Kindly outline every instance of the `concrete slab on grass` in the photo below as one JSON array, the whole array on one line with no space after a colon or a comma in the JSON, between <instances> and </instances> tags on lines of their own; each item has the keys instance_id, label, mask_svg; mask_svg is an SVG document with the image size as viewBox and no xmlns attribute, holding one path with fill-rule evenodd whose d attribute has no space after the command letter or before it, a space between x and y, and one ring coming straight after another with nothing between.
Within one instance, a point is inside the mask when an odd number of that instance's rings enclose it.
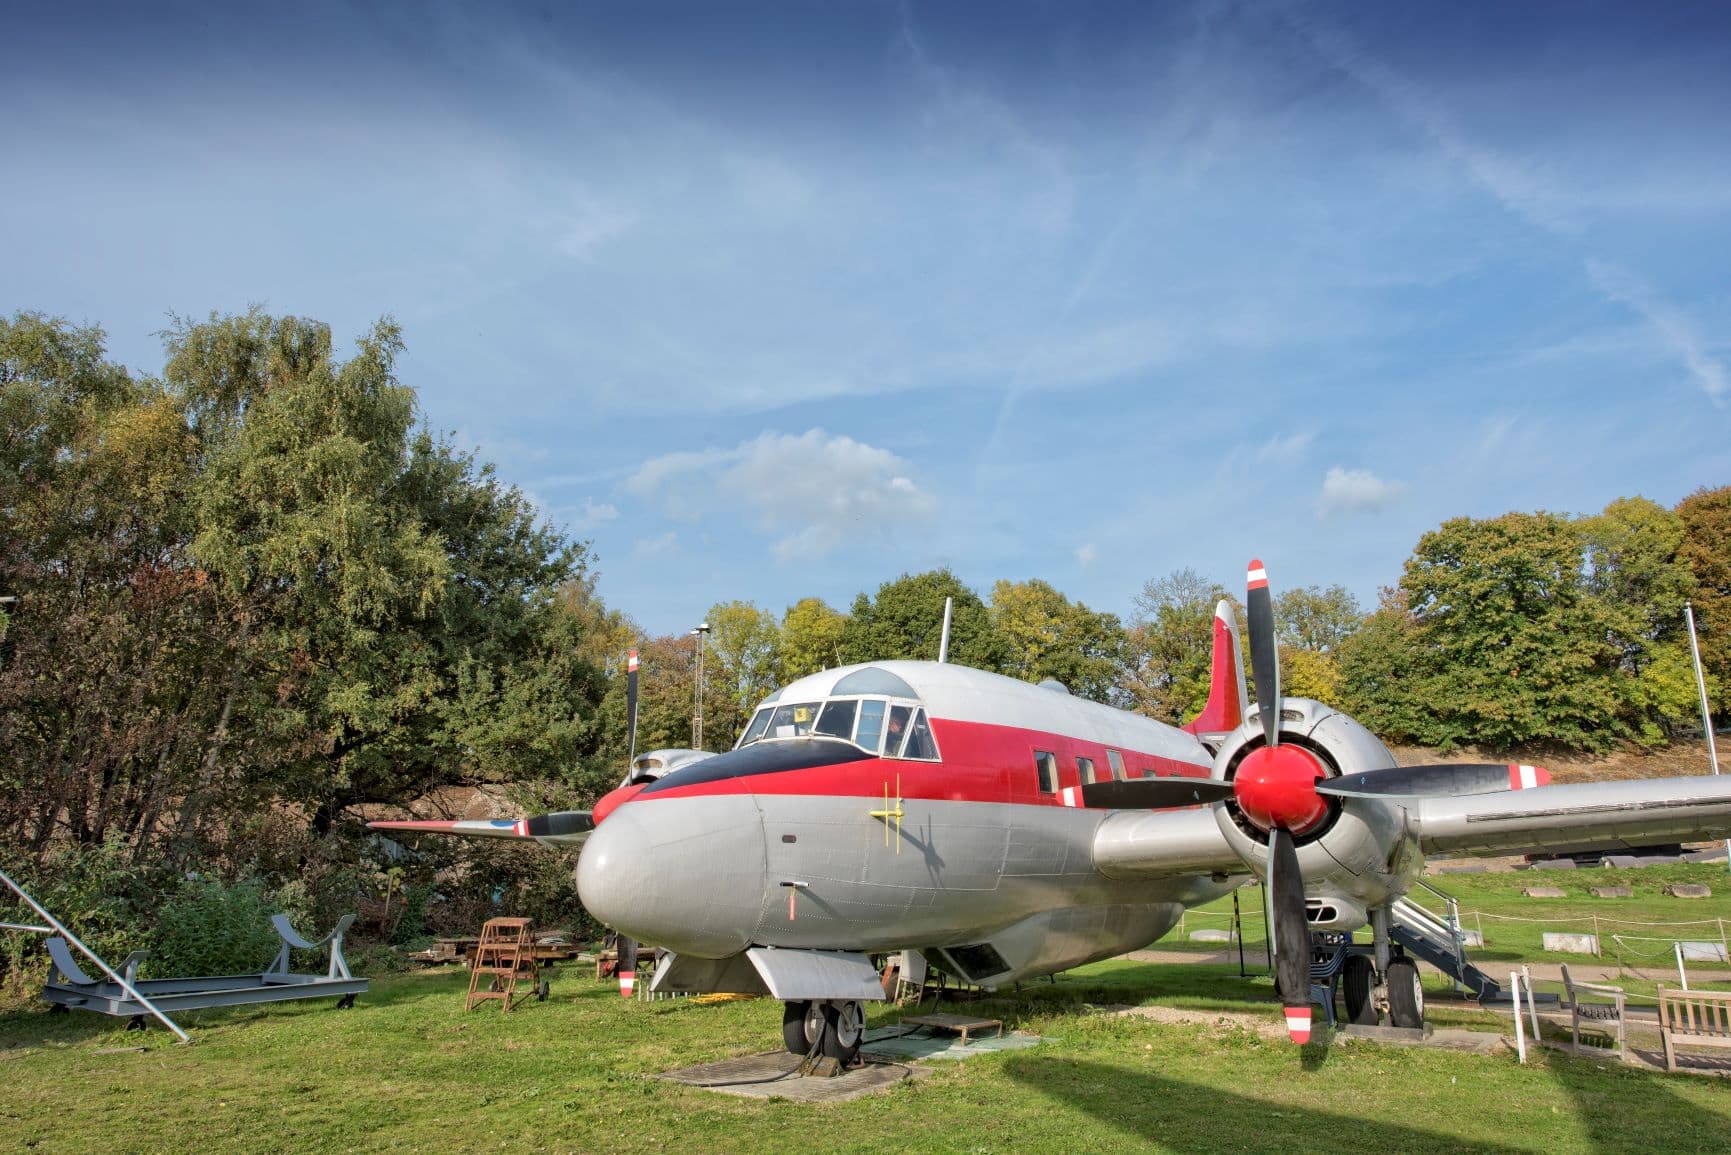
<instances>
[{"instance_id":1,"label":"concrete slab on grass","mask_svg":"<svg viewBox=\"0 0 1731 1155\"><path fill-rule=\"evenodd\" d=\"M867 1031L862 1047L862 1054L874 1057L900 1059L965 1059L987 1053L1033 1047L1044 1041L1040 1036L1013 1031L994 1037L974 1037L964 1047L956 1035L939 1034L923 1029L909 1032L904 1026L892 1025Z\"/></svg>"},{"instance_id":2,"label":"concrete slab on grass","mask_svg":"<svg viewBox=\"0 0 1731 1155\"><path fill-rule=\"evenodd\" d=\"M802 1102L840 1102L883 1090L911 1076L911 1068L895 1063L869 1062L832 1077L801 1077L797 1072L803 1057L780 1051L740 1057L664 1073L656 1078L680 1084L742 1097L779 1098Z\"/></svg>"}]
</instances>

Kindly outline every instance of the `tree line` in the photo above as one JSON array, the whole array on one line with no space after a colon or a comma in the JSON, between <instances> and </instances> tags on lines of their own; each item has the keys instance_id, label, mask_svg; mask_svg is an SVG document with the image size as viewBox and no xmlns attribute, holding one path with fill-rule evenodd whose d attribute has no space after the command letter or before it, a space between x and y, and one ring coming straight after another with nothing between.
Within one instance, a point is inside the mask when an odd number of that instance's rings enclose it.
<instances>
[{"instance_id":1,"label":"tree line","mask_svg":"<svg viewBox=\"0 0 1731 1155\"><path fill-rule=\"evenodd\" d=\"M599 597L589 549L545 524L522 493L424 423L413 389L396 378L402 333L382 320L339 359L326 324L254 311L169 324L160 374L139 376L108 360L101 330L23 311L0 321L0 597L0 678L0 836L10 863L44 864L67 846L100 848L104 864L171 879L203 869L344 893L353 886L365 806L403 803L455 783L507 783L525 807L584 806L620 780L626 753L624 651L637 646L645 663L638 749L691 743L695 639L649 635ZM1553 743L1594 751L1624 740L1659 743L1696 713L1681 605L1693 600L1719 705L1731 663L1731 486L1697 491L1670 510L1635 496L1584 518L1537 512L1450 521L1422 537L1399 579L1368 612L1341 586L1287 590L1276 605L1287 691L1341 704L1389 739L1435 745ZM898 576L840 610L811 597L777 612L740 599L709 610L704 745L727 748L759 698L787 681L841 663L936 656L944 597L955 599L950 659L1026 680L1058 679L1074 693L1178 723L1206 698L1212 606L1228 589L1183 568L1144 585L1129 621L1074 601L1043 580L997 581L984 598L947 570ZM528 867L487 849L462 852L469 869L521 881Z\"/></svg>"}]
</instances>

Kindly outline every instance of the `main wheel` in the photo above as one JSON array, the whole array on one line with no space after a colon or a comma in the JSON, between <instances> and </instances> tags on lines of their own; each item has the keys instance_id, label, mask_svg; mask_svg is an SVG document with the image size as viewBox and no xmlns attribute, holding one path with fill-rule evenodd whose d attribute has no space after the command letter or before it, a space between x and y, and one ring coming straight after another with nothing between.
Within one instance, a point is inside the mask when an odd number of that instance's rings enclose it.
<instances>
[{"instance_id":1,"label":"main wheel","mask_svg":"<svg viewBox=\"0 0 1731 1155\"><path fill-rule=\"evenodd\" d=\"M784 1045L788 1052L802 1056L811 1052L823 1030L823 1017L821 1005L805 1001L789 1001L784 1003L783 1033Z\"/></svg>"},{"instance_id":2,"label":"main wheel","mask_svg":"<svg viewBox=\"0 0 1731 1155\"><path fill-rule=\"evenodd\" d=\"M825 1057L835 1058L844 1066L852 1062L857 1055L863 1040L865 1017L862 1002L849 1001L837 1004L831 1004L824 1008L825 1025L822 1037L822 1052Z\"/></svg>"},{"instance_id":3,"label":"main wheel","mask_svg":"<svg viewBox=\"0 0 1731 1155\"><path fill-rule=\"evenodd\" d=\"M1399 1028L1418 1029L1424 1026L1424 999L1417 966L1412 960L1402 957L1390 961L1386 977L1392 1025Z\"/></svg>"},{"instance_id":4,"label":"main wheel","mask_svg":"<svg viewBox=\"0 0 1731 1155\"><path fill-rule=\"evenodd\" d=\"M1342 990L1347 1022L1356 1025L1377 1025L1378 1015L1372 996L1375 983L1375 973L1373 961L1367 956L1354 954L1347 957L1342 974Z\"/></svg>"}]
</instances>

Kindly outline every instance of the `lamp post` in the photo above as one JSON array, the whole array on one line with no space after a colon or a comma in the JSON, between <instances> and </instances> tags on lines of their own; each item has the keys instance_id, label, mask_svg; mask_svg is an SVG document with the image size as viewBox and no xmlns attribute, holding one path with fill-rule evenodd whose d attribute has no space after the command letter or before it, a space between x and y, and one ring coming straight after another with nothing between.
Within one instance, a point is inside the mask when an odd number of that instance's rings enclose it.
<instances>
[{"instance_id":1,"label":"lamp post","mask_svg":"<svg viewBox=\"0 0 1731 1155\"><path fill-rule=\"evenodd\" d=\"M696 639L695 648L694 709L692 725L692 749L703 750L704 651L706 639L711 630L710 624L706 621L689 631Z\"/></svg>"}]
</instances>

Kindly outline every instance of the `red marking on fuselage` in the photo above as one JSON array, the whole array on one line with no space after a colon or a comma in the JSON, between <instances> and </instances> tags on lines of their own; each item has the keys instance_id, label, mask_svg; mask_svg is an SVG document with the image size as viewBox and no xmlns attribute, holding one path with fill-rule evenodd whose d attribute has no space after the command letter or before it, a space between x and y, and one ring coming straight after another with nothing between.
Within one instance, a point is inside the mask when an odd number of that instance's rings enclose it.
<instances>
[{"instance_id":1,"label":"red marking on fuselage","mask_svg":"<svg viewBox=\"0 0 1731 1155\"><path fill-rule=\"evenodd\" d=\"M647 783L639 783L618 788L608 793L598 800L592 811L593 822L599 824L620 805L633 798L644 789Z\"/></svg>"},{"instance_id":2,"label":"red marking on fuselage","mask_svg":"<svg viewBox=\"0 0 1731 1155\"><path fill-rule=\"evenodd\" d=\"M665 784L642 800L732 794L880 797L887 780L893 792L899 774L901 798L1063 807L1062 790L1082 786L1078 757L1092 760L1097 782L1109 779L1111 772L1105 743L1048 732L986 723L933 718L930 723L943 760L937 762L876 758L685 785ZM1122 756L1128 777L1157 776L1209 777L1211 768L1175 758L1113 746ZM1058 792L1044 793L1039 788L1035 751L1053 753L1059 764ZM626 799L623 790L605 796L595 809L596 821Z\"/></svg>"}]
</instances>

